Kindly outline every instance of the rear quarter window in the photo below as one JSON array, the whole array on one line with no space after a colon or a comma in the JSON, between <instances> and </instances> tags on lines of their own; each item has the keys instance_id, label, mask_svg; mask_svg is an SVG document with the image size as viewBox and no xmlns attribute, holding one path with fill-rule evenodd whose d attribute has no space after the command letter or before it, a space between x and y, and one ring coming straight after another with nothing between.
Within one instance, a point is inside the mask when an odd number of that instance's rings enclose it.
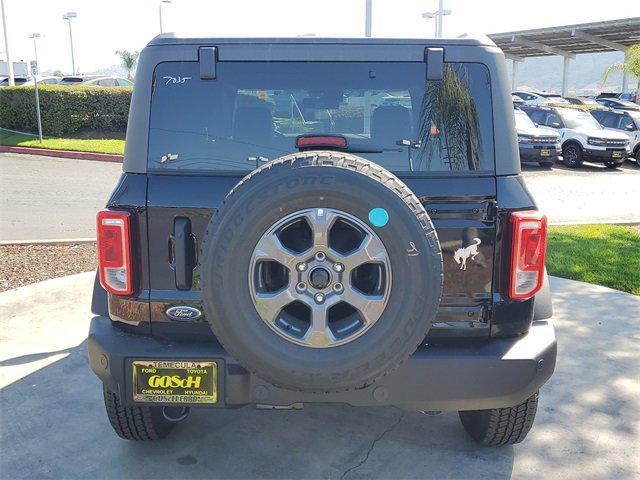
<instances>
[{"instance_id":1,"label":"rear quarter window","mask_svg":"<svg viewBox=\"0 0 640 480\"><path fill-rule=\"evenodd\" d=\"M337 134L346 136L352 148L362 148L367 153L354 152L398 173L454 172L494 172L490 74L484 65L471 63L447 63L442 81L426 81L426 64L417 62L218 62L216 80L200 80L198 62L165 62L156 66L151 111L148 156L148 170L181 170L247 172L255 167L257 157L272 159L295 152L295 138L303 134ZM413 145L410 151L397 143L408 139Z\"/></svg>"}]
</instances>

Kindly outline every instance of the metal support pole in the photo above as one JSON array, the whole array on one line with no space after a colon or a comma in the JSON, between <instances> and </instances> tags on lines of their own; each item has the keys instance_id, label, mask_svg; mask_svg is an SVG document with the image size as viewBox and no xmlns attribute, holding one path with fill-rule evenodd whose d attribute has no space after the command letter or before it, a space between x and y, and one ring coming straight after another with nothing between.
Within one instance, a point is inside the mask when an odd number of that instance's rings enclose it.
<instances>
[{"instance_id":1,"label":"metal support pole","mask_svg":"<svg viewBox=\"0 0 640 480\"><path fill-rule=\"evenodd\" d=\"M626 92L629 88L629 76L625 70L623 70L622 73L622 90L620 90L620 94ZM625 52L623 60L627 61L627 55Z\"/></svg>"},{"instance_id":2,"label":"metal support pole","mask_svg":"<svg viewBox=\"0 0 640 480\"><path fill-rule=\"evenodd\" d=\"M365 0L366 2L365 25L365 37L371 37L372 35L372 0Z\"/></svg>"},{"instance_id":3,"label":"metal support pole","mask_svg":"<svg viewBox=\"0 0 640 480\"><path fill-rule=\"evenodd\" d=\"M160 2L158 7L159 9L159 20L160 34L164 33L163 32L162 12L162 2Z\"/></svg>"},{"instance_id":4,"label":"metal support pole","mask_svg":"<svg viewBox=\"0 0 640 480\"><path fill-rule=\"evenodd\" d=\"M438 14L436 18L436 22L437 28L436 38L442 38L443 36L443 26L444 4L444 0L439 0Z\"/></svg>"},{"instance_id":5,"label":"metal support pole","mask_svg":"<svg viewBox=\"0 0 640 480\"><path fill-rule=\"evenodd\" d=\"M34 46L34 52L36 65L39 70L38 56L37 47L37 40L36 42L37 37L34 36L33 38ZM37 79L36 78L35 83L37 83Z\"/></svg>"},{"instance_id":6,"label":"metal support pole","mask_svg":"<svg viewBox=\"0 0 640 480\"><path fill-rule=\"evenodd\" d=\"M568 74L570 59L569 57L563 57L563 66L562 87L561 94L563 97L567 96L568 92Z\"/></svg>"},{"instance_id":7,"label":"metal support pole","mask_svg":"<svg viewBox=\"0 0 640 480\"><path fill-rule=\"evenodd\" d=\"M69 31L70 41L71 52L72 70L72 75L76 75L75 64L74 53L73 40L72 31L71 18L68 18Z\"/></svg>"},{"instance_id":8,"label":"metal support pole","mask_svg":"<svg viewBox=\"0 0 640 480\"><path fill-rule=\"evenodd\" d=\"M5 13L4 0L0 0L0 5L2 13L2 21L6 54L6 58L8 71L8 81L10 87L15 85L14 77L13 66L10 55L10 50L8 42L8 35L6 23Z\"/></svg>"},{"instance_id":9,"label":"metal support pole","mask_svg":"<svg viewBox=\"0 0 640 480\"><path fill-rule=\"evenodd\" d=\"M516 90L516 83L517 67L518 63L516 60L512 60L512 82L511 87L512 91Z\"/></svg>"},{"instance_id":10,"label":"metal support pole","mask_svg":"<svg viewBox=\"0 0 640 480\"><path fill-rule=\"evenodd\" d=\"M364 122L363 129L365 134L370 133L371 111L371 91L366 89L364 95L363 118ZM365 25L365 37L371 37L372 33L372 0L366 0Z\"/></svg>"},{"instance_id":11,"label":"metal support pole","mask_svg":"<svg viewBox=\"0 0 640 480\"><path fill-rule=\"evenodd\" d=\"M33 61L31 64L31 72L35 80L34 83L35 100L36 106L36 110L38 130L39 143L42 143L43 139L42 134L41 113L40 108L39 98L38 81L37 83L38 68L37 61ZM35 49L36 40L34 37L34 47Z\"/></svg>"}]
</instances>

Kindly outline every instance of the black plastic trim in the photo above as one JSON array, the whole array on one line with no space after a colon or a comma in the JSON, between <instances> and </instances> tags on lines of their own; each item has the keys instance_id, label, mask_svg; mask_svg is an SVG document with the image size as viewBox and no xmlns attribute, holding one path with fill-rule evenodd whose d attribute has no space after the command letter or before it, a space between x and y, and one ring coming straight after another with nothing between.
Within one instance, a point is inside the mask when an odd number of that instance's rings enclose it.
<instances>
[{"instance_id":1,"label":"black plastic trim","mask_svg":"<svg viewBox=\"0 0 640 480\"><path fill-rule=\"evenodd\" d=\"M215 407L237 407L248 404L261 404L285 406L300 402L317 403L345 403L356 406L372 406L393 405L412 410L440 410L447 411L498 408L516 405L537 391L550 377L555 367L557 347L553 325L547 321L534 322L528 334L515 338L495 339L464 345L430 345L421 347L397 369L367 387L339 393L314 394L287 390L273 386L246 371L215 341L182 343L165 341L149 336L128 334L114 327L107 317L96 317L92 319L88 343L89 362L93 371L110 390L120 392L123 404L132 405L130 364L133 359L175 360L212 359L227 367L219 371L220 402Z\"/></svg>"}]
</instances>

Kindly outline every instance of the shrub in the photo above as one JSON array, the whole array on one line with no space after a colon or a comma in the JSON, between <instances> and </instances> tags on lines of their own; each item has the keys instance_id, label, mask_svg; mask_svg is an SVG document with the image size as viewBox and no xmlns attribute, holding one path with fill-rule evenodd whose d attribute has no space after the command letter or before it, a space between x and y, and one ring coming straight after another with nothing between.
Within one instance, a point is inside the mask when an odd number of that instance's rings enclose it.
<instances>
[{"instance_id":1,"label":"shrub","mask_svg":"<svg viewBox=\"0 0 640 480\"><path fill-rule=\"evenodd\" d=\"M39 93L43 134L51 136L59 136L85 130L108 131L125 131L127 123L132 91L131 87L117 87L113 88L45 85L38 87ZM37 127L34 92L34 87L5 87L0 90L0 127L17 130L35 132Z\"/></svg>"}]
</instances>

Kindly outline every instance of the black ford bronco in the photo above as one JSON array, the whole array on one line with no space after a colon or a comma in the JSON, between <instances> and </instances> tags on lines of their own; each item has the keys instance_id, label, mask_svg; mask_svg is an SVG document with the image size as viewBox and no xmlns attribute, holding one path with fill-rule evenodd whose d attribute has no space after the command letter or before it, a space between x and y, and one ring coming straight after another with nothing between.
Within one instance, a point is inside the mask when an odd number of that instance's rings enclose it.
<instances>
[{"instance_id":1,"label":"black ford bronco","mask_svg":"<svg viewBox=\"0 0 640 480\"><path fill-rule=\"evenodd\" d=\"M546 219L538 210L521 177L512 105L502 52L488 39L417 40L253 39L180 38L161 34L141 54L130 111L123 173L105 209L97 214L99 261L88 344L90 365L103 384L107 415L118 436L136 441L162 438L194 408L235 408L249 404L277 408L298 407L305 403L343 403L355 406L392 406L415 411L458 411L466 432L483 445L500 445L521 442L533 424L540 388L554 371L557 350L545 269Z\"/></svg>"}]
</instances>

